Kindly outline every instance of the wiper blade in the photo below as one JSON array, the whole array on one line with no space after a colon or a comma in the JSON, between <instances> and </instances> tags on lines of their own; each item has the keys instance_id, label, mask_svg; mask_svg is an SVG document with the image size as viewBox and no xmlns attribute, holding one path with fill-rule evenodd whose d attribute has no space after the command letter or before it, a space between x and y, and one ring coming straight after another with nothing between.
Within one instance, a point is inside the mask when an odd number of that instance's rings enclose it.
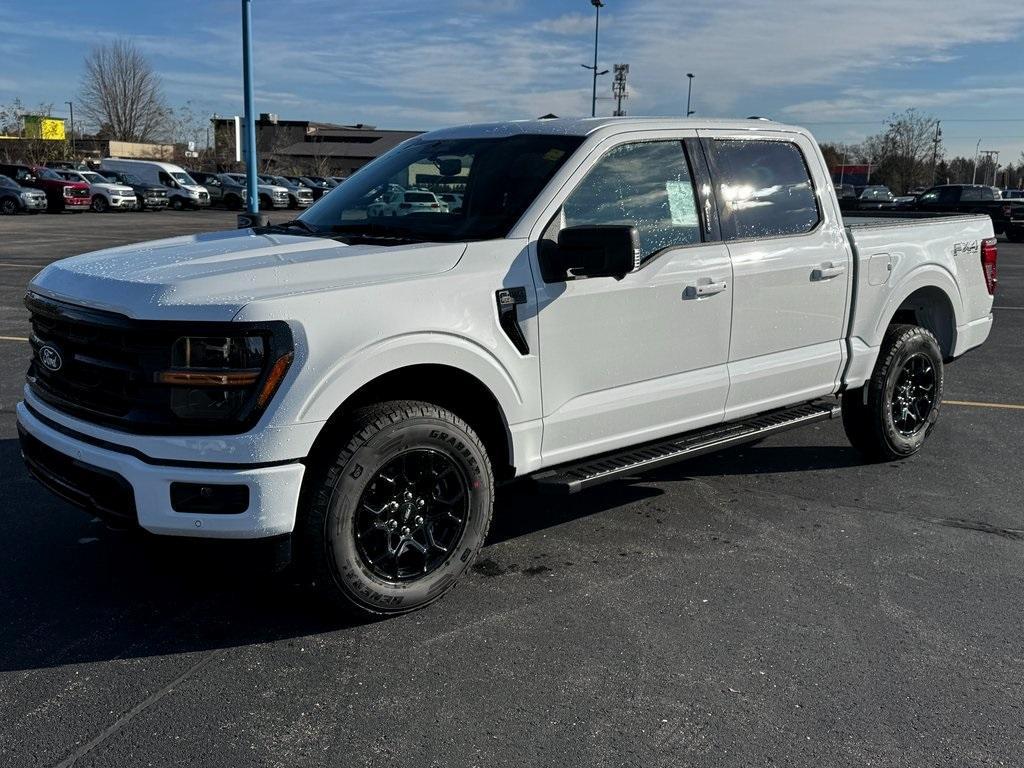
<instances>
[{"instance_id":1,"label":"wiper blade","mask_svg":"<svg viewBox=\"0 0 1024 768\"><path fill-rule=\"evenodd\" d=\"M420 234L409 228L385 224L380 224L375 223L345 224L331 226L330 230L334 235L363 240L401 241L412 242L423 242L424 238Z\"/></svg>"},{"instance_id":2,"label":"wiper blade","mask_svg":"<svg viewBox=\"0 0 1024 768\"><path fill-rule=\"evenodd\" d=\"M265 227L257 228L257 233L264 234L274 232L288 231L290 229L299 229L304 231L311 236L322 236L325 234L301 219L296 219L276 224L269 225Z\"/></svg>"}]
</instances>

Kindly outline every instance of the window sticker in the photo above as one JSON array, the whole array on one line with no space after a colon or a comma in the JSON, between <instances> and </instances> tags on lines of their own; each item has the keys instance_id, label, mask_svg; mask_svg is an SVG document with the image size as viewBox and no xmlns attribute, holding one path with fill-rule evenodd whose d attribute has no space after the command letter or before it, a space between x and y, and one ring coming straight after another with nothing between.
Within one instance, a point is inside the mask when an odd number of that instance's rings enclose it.
<instances>
[{"instance_id":1,"label":"window sticker","mask_svg":"<svg viewBox=\"0 0 1024 768\"><path fill-rule=\"evenodd\" d=\"M693 187L689 180L684 181L666 181L666 189L669 203L672 225L678 227L698 227L697 209L695 202Z\"/></svg>"}]
</instances>

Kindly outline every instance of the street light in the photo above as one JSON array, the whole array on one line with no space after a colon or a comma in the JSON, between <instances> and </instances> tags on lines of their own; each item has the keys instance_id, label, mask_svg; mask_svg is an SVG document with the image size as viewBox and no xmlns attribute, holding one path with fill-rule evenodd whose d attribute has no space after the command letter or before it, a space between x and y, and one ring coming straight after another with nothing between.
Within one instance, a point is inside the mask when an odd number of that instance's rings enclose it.
<instances>
[{"instance_id":1,"label":"street light","mask_svg":"<svg viewBox=\"0 0 1024 768\"><path fill-rule=\"evenodd\" d=\"M74 129L73 110L73 104L70 100L65 102L69 107L71 137L71 149L72 159L73 161L76 152L75 145Z\"/></svg>"},{"instance_id":2,"label":"street light","mask_svg":"<svg viewBox=\"0 0 1024 768\"><path fill-rule=\"evenodd\" d=\"M688 83L687 109L686 116L688 117L695 113L691 108L692 85L694 77L695 77L693 73L687 73Z\"/></svg>"},{"instance_id":3,"label":"street light","mask_svg":"<svg viewBox=\"0 0 1024 768\"><path fill-rule=\"evenodd\" d=\"M593 66L587 65L580 65L587 69L592 70L593 75L592 84L592 106L591 117L596 116L596 85L597 77L608 73L608 70L598 71L598 46L599 20L600 8L605 6L602 0L590 0L591 4L595 7L595 28L594 59Z\"/></svg>"}]
</instances>

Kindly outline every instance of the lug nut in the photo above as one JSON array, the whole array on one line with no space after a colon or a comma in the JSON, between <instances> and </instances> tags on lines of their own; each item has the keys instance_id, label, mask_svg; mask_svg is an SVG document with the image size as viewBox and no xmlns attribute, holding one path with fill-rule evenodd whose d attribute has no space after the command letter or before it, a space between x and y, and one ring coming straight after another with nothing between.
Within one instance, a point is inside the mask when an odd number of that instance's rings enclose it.
<instances>
[{"instance_id":1,"label":"lug nut","mask_svg":"<svg viewBox=\"0 0 1024 768\"><path fill-rule=\"evenodd\" d=\"M405 525L402 529L402 533L403 535L407 535L411 532L409 527Z\"/></svg>"}]
</instances>

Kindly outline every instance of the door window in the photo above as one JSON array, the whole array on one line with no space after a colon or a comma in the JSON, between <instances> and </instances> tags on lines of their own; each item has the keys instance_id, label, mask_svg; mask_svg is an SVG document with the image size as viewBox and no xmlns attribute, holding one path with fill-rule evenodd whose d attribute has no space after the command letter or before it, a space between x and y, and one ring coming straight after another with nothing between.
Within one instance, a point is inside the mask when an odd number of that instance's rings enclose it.
<instances>
[{"instance_id":1,"label":"door window","mask_svg":"<svg viewBox=\"0 0 1024 768\"><path fill-rule=\"evenodd\" d=\"M622 145L611 150L601 158L564 203L561 227L616 224L636 226L643 260L667 248L695 244L702 240L693 182L682 143L678 141L658 141Z\"/></svg>"},{"instance_id":2,"label":"door window","mask_svg":"<svg viewBox=\"0 0 1024 768\"><path fill-rule=\"evenodd\" d=\"M727 239L762 238L801 234L812 231L821 219L817 199L804 157L796 144L781 141L724 139L711 142L712 161L723 217L723 232Z\"/></svg>"}]
</instances>

